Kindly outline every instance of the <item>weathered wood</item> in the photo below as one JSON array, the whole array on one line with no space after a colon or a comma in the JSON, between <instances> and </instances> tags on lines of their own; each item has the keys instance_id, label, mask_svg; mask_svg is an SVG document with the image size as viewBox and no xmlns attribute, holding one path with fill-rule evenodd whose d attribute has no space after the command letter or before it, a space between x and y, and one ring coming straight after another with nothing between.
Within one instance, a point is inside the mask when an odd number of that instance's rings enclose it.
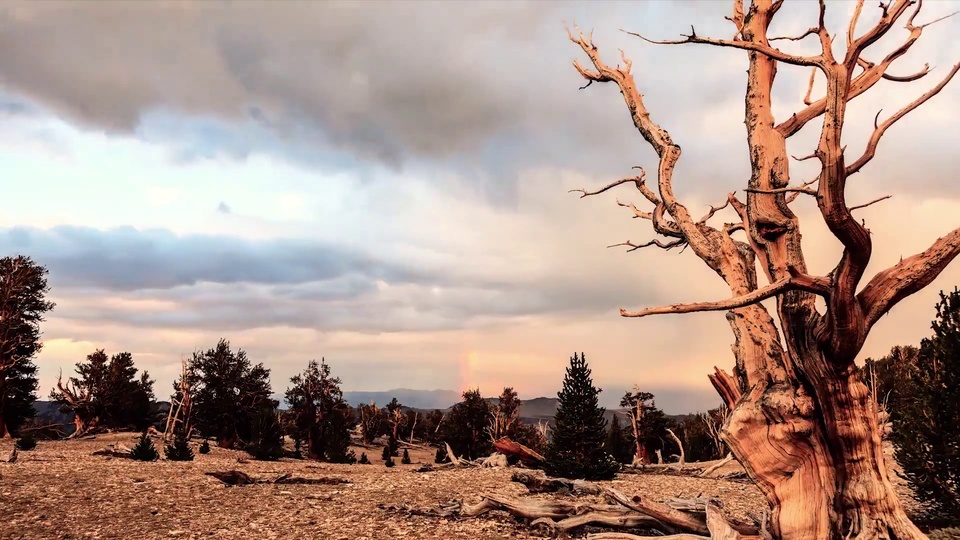
<instances>
[{"instance_id":1,"label":"weathered wood","mask_svg":"<svg viewBox=\"0 0 960 540\"><path fill-rule=\"evenodd\" d=\"M203 473L206 475L214 477L228 485L234 486L256 484L279 484L334 485L347 484L352 483L346 479L331 477L307 478L293 476L289 474L285 474L273 479L256 478L237 470L229 470L227 471L215 471Z\"/></svg>"},{"instance_id":2,"label":"weathered wood","mask_svg":"<svg viewBox=\"0 0 960 540\"><path fill-rule=\"evenodd\" d=\"M535 451L506 437L493 441L493 445L496 450L510 458L514 458L527 465L537 465L545 461L544 457Z\"/></svg>"},{"instance_id":3,"label":"weathered wood","mask_svg":"<svg viewBox=\"0 0 960 540\"><path fill-rule=\"evenodd\" d=\"M603 491L599 485L589 482L581 480L571 480L556 478L547 478L528 472L518 471L513 473L511 481L522 484L527 487L530 493L547 493L561 491L568 491L575 494L601 494Z\"/></svg>"}]
</instances>

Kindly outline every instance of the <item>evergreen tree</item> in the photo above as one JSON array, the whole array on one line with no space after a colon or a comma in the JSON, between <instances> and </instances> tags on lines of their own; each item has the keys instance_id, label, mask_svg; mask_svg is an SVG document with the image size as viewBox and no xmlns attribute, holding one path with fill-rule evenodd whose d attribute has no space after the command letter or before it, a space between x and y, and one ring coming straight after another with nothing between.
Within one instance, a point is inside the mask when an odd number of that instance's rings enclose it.
<instances>
[{"instance_id":1,"label":"evergreen tree","mask_svg":"<svg viewBox=\"0 0 960 540\"><path fill-rule=\"evenodd\" d=\"M632 433L622 426L618 415L614 415L609 427L606 445L608 451L618 463L631 464L635 453Z\"/></svg>"},{"instance_id":2,"label":"evergreen tree","mask_svg":"<svg viewBox=\"0 0 960 540\"><path fill-rule=\"evenodd\" d=\"M446 453L444 448L440 447L437 447L435 455L435 463L440 464L444 463L448 461L448 457Z\"/></svg>"},{"instance_id":3,"label":"evergreen tree","mask_svg":"<svg viewBox=\"0 0 960 540\"><path fill-rule=\"evenodd\" d=\"M228 342L222 338L215 347L204 352L195 352L189 363L190 390L193 395L192 418L202 436L215 438L219 447L232 448L239 441L250 441L253 435L255 417L265 408L275 410L279 403L270 397L272 392L269 380L269 371L260 364L252 365L244 350L232 351Z\"/></svg>"},{"instance_id":4,"label":"evergreen tree","mask_svg":"<svg viewBox=\"0 0 960 540\"><path fill-rule=\"evenodd\" d=\"M312 459L326 459L332 462L349 462L355 458L349 450L350 438L349 433L350 411L340 388L341 380L331 376L330 368L323 359L319 364L312 359L304 372L291 378L292 387L287 389L286 400L290 407L289 412L292 418L293 437L307 442L307 456Z\"/></svg>"},{"instance_id":5,"label":"evergreen tree","mask_svg":"<svg viewBox=\"0 0 960 540\"><path fill-rule=\"evenodd\" d=\"M108 429L121 430L133 428L141 432L153 424L153 382L145 371L139 377L130 352L121 352L109 357L103 349L97 349L86 357L86 361L75 364L76 376L69 378L66 388L60 383L50 394L51 399L59 403L61 412L75 414L74 424L77 430Z\"/></svg>"},{"instance_id":6,"label":"evergreen tree","mask_svg":"<svg viewBox=\"0 0 960 540\"><path fill-rule=\"evenodd\" d=\"M388 461L392 458L392 453L388 445L383 447L383 449L381 457L382 461Z\"/></svg>"},{"instance_id":7,"label":"evergreen tree","mask_svg":"<svg viewBox=\"0 0 960 540\"><path fill-rule=\"evenodd\" d=\"M42 348L39 324L44 321L44 315L54 308L55 304L46 300L46 295L50 290L47 283L47 269L37 264L28 257L19 256L0 258L0 323L0 439L11 433L16 434L25 421L35 415L33 404L38 383L36 365L32 362Z\"/></svg>"},{"instance_id":8,"label":"evergreen tree","mask_svg":"<svg viewBox=\"0 0 960 540\"><path fill-rule=\"evenodd\" d=\"M359 464L369 464L371 463L365 453L361 453L360 459L359 460Z\"/></svg>"},{"instance_id":9,"label":"evergreen tree","mask_svg":"<svg viewBox=\"0 0 960 540\"><path fill-rule=\"evenodd\" d=\"M403 454L401 461L402 464L410 464L412 463L407 449L404 449Z\"/></svg>"},{"instance_id":10,"label":"evergreen tree","mask_svg":"<svg viewBox=\"0 0 960 540\"><path fill-rule=\"evenodd\" d=\"M563 388L558 394L559 403L554 419L555 425L552 438L546 450L544 469L548 475L573 479L601 480L613 478L620 466L604 447L607 436L604 409L599 406L599 390L593 386L591 373L582 354L572 357L563 382Z\"/></svg>"},{"instance_id":11,"label":"evergreen tree","mask_svg":"<svg viewBox=\"0 0 960 540\"><path fill-rule=\"evenodd\" d=\"M252 427L252 433L249 442L245 445L244 450L257 460L266 461L275 461L283 457L283 436L276 409L266 404L256 413Z\"/></svg>"},{"instance_id":12,"label":"evergreen tree","mask_svg":"<svg viewBox=\"0 0 960 540\"><path fill-rule=\"evenodd\" d=\"M933 336L921 341L918 360L913 365L901 366L905 376L896 383L910 399L901 399L893 416L893 438L897 459L919 499L926 502L934 513L960 521L960 409L957 405L960 401L960 290L956 289L948 295L940 292L940 300L936 306L937 318L932 322Z\"/></svg>"},{"instance_id":13,"label":"evergreen tree","mask_svg":"<svg viewBox=\"0 0 960 540\"><path fill-rule=\"evenodd\" d=\"M166 446L164 452L167 459L171 461L191 461L194 459L194 455L188 441L187 437L181 432L177 432L172 443Z\"/></svg>"},{"instance_id":14,"label":"evergreen tree","mask_svg":"<svg viewBox=\"0 0 960 540\"><path fill-rule=\"evenodd\" d=\"M143 432L138 441L130 453L132 458L139 461L155 461L159 458L159 454L146 432Z\"/></svg>"},{"instance_id":15,"label":"evergreen tree","mask_svg":"<svg viewBox=\"0 0 960 540\"><path fill-rule=\"evenodd\" d=\"M457 456L472 460L492 453L492 443L486 431L488 426L491 413L490 403L481 396L479 390L468 390L462 394L463 400L452 407L441 425L441 441L446 442Z\"/></svg>"},{"instance_id":16,"label":"evergreen tree","mask_svg":"<svg viewBox=\"0 0 960 540\"><path fill-rule=\"evenodd\" d=\"M199 448L199 453L202 454L209 454L210 452L210 447L209 443L205 438L200 445Z\"/></svg>"}]
</instances>

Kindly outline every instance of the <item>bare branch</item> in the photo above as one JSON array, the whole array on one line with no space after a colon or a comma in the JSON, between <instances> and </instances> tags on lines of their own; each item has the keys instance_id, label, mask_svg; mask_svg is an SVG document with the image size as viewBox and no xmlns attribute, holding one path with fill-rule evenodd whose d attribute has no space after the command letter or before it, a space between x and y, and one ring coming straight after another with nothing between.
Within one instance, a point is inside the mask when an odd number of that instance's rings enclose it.
<instances>
[{"instance_id":1,"label":"bare branch","mask_svg":"<svg viewBox=\"0 0 960 540\"><path fill-rule=\"evenodd\" d=\"M798 36L793 37L785 36L781 36L770 38L769 37L769 41L787 40L792 41L799 41L811 35L817 35L819 31L819 27L811 27L802 34Z\"/></svg>"},{"instance_id":2,"label":"bare branch","mask_svg":"<svg viewBox=\"0 0 960 540\"><path fill-rule=\"evenodd\" d=\"M843 63L851 71L856 65L861 53L868 47L886 34L893 25L906 11L908 7L914 3L914 0L898 0L891 6L887 5L884 9L883 15L876 25L859 38L853 39L849 45Z\"/></svg>"},{"instance_id":3,"label":"bare branch","mask_svg":"<svg viewBox=\"0 0 960 540\"><path fill-rule=\"evenodd\" d=\"M741 34L744 24L745 19L744 12L744 4L743 0L734 0L734 4L733 15L725 17L726 20L733 22L737 29L737 30L732 39L737 40Z\"/></svg>"},{"instance_id":4,"label":"bare branch","mask_svg":"<svg viewBox=\"0 0 960 540\"><path fill-rule=\"evenodd\" d=\"M900 110L882 123L877 125L867 144L867 147L863 155L850 165L846 167L846 175L849 176L857 172L875 157L879 142L886 130L901 118L915 109L937 94L947 85L960 69L960 63L957 63L952 69L946 77L936 86Z\"/></svg>"},{"instance_id":5,"label":"bare branch","mask_svg":"<svg viewBox=\"0 0 960 540\"><path fill-rule=\"evenodd\" d=\"M625 178L612 182L601 188L595 191L587 191L583 189L573 189L568 191L568 193L578 192L582 194L580 198L597 195L605 192L613 188L624 184L634 182L639 191L643 192L641 185L644 181L645 174L641 174L640 176L630 177Z\"/></svg>"},{"instance_id":6,"label":"bare branch","mask_svg":"<svg viewBox=\"0 0 960 540\"><path fill-rule=\"evenodd\" d=\"M872 205L885 200L890 199L893 195L887 195L882 197L875 199L867 203L855 206L850 207L849 209L851 212L855 210L865 208Z\"/></svg>"},{"instance_id":7,"label":"bare branch","mask_svg":"<svg viewBox=\"0 0 960 540\"><path fill-rule=\"evenodd\" d=\"M659 196L653 216L653 221L657 232L675 237L682 236L702 259L707 260L717 257L715 251L710 248L704 233L692 219L687 209L675 197L672 186L673 172L681 153L680 147L675 144L667 131L651 120L650 116L636 85L628 63L625 68L611 68L602 61L595 45L580 32L576 38L568 28L568 38L579 46L587 54L595 70L584 68L578 61L574 61L574 66L585 79L600 82L615 82L619 88L637 129L654 150L660 159L657 173ZM663 217L668 212L674 221L676 227L673 231L665 225ZM638 188L644 184L638 182ZM661 230L660 225L667 227Z\"/></svg>"},{"instance_id":8,"label":"bare branch","mask_svg":"<svg viewBox=\"0 0 960 540\"><path fill-rule=\"evenodd\" d=\"M929 285L960 252L960 227L935 242L925 251L902 260L895 265L876 274L857 296L865 314L867 329L876 323L881 317L902 300Z\"/></svg>"},{"instance_id":9,"label":"bare branch","mask_svg":"<svg viewBox=\"0 0 960 540\"><path fill-rule=\"evenodd\" d=\"M812 105L811 96L815 81L815 77L817 72L817 68L811 68L811 74L809 79L808 88L803 101L804 105Z\"/></svg>"},{"instance_id":10,"label":"bare branch","mask_svg":"<svg viewBox=\"0 0 960 540\"><path fill-rule=\"evenodd\" d=\"M660 248L668 251L676 247L684 246L687 242L683 239L678 239L664 243L657 239L655 239L643 244L635 244L629 241L624 242L607 246L609 248L624 246L631 247L626 252L631 252L645 247L654 246L654 245Z\"/></svg>"},{"instance_id":11,"label":"bare branch","mask_svg":"<svg viewBox=\"0 0 960 540\"><path fill-rule=\"evenodd\" d=\"M807 57L788 54L776 48L754 42L739 40L729 40L697 36L695 30L691 27L691 34L687 35L681 34L685 39L679 40L654 40L647 38L640 34L624 30L620 30L652 44L670 45L689 44L705 44L722 47L728 47L757 52L775 60L789 64L803 66L819 66L822 62L823 56Z\"/></svg>"},{"instance_id":12,"label":"bare branch","mask_svg":"<svg viewBox=\"0 0 960 540\"><path fill-rule=\"evenodd\" d=\"M805 275L793 272L791 277L780 280L774 283L741 296L716 302L706 302L686 304L679 304L650 308L635 312L630 312L624 309L620 309L621 316L638 318L650 315L674 313L686 313L710 311L724 311L749 306L788 291L801 290L825 296L829 294L829 279Z\"/></svg>"},{"instance_id":13,"label":"bare branch","mask_svg":"<svg viewBox=\"0 0 960 540\"><path fill-rule=\"evenodd\" d=\"M728 199L723 205L716 207L711 205L709 210L707 214L702 217L698 222L700 224L704 224L711 218L719 211L729 206L730 202L728 197Z\"/></svg>"},{"instance_id":14,"label":"bare branch","mask_svg":"<svg viewBox=\"0 0 960 540\"><path fill-rule=\"evenodd\" d=\"M874 64L862 58L858 52L854 63L848 66L848 71L852 72L854 66L859 65L864 68L864 72L853 78L848 86L845 98L848 102L861 95L882 79L901 82L908 82L923 77L930 69L925 68L919 72L908 76L894 76L886 73L891 64L906 53L921 36L924 28L942 19L923 25L915 26L912 22L916 12L908 19L907 28L910 32L908 38L897 48L891 52L878 64ZM807 123L823 114L826 110L827 98L823 97L809 105L801 111L795 114L789 119L777 125L776 129L785 137L789 137L797 133ZM848 43L848 51L852 50L854 39ZM922 3L918 2L918 10Z\"/></svg>"},{"instance_id":15,"label":"bare branch","mask_svg":"<svg viewBox=\"0 0 960 540\"><path fill-rule=\"evenodd\" d=\"M848 27L847 38L847 45L848 49L853 47L855 40L855 29L864 4L864 0L858 0L853 14Z\"/></svg>"}]
</instances>

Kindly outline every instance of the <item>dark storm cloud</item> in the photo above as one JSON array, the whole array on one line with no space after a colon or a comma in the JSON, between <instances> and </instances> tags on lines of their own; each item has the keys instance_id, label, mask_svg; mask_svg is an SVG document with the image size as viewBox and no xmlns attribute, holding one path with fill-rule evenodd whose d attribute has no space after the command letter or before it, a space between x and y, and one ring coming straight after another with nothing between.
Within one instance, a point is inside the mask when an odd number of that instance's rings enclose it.
<instances>
[{"instance_id":1,"label":"dark storm cloud","mask_svg":"<svg viewBox=\"0 0 960 540\"><path fill-rule=\"evenodd\" d=\"M361 252L311 241L290 239L255 241L222 236L196 235L178 236L166 230L139 230L129 227L107 230L59 225L47 230L18 227L0 231L0 254L26 253L48 268L54 296L74 299L59 303L57 317L140 326L237 330L274 326L374 332L457 329L486 320L541 314L580 315L613 310L619 301L647 302L661 299L652 291L631 291L627 284L611 280L581 283L574 277L550 277L531 285L527 276L486 277L469 271L467 267L430 269L414 260L386 260ZM147 300L178 306L175 310L133 308L102 301L106 296L133 302Z\"/></svg>"},{"instance_id":2,"label":"dark storm cloud","mask_svg":"<svg viewBox=\"0 0 960 540\"><path fill-rule=\"evenodd\" d=\"M284 284L329 280L353 273L361 274L372 280L399 282L424 279L414 273L373 259L348 249L305 240L286 239L267 241L253 241L232 237L201 235L178 236L167 230L141 230L125 227L105 231L91 228L64 225L45 230L17 227L0 231L0 253L20 252L28 254L49 269L53 283L65 287L93 287L125 291L170 288L202 282Z\"/></svg>"},{"instance_id":3,"label":"dark storm cloud","mask_svg":"<svg viewBox=\"0 0 960 540\"><path fill-rule=\"evenodd\" d=\"M281 8L268 3L210 1L193 3L30 3L8 2L0 8L0 79L8 90L26 94L78 122L108 131L146 133L183 148L182 159L208 155L218 146L237 158L255 151L279 152L313 165L341 154L394 167L410 165L454 167L495 194L510 191L518 168L547 164L615 175L653 157L634 129L615 88L601 84L579 93L582 82L569 63L583 54L565 38L563 21L598 29L595 36L608 63L618 62L617 47L626 48L634 58L637 77L656 117L686 144L701 131L703 109L719 106L741 92L745 55L737 51L684 47L653 47L617 31L621 26L664 37L686 30L690 18L701 32L729 33L724 2L698 3L695 12L663 2L462 2L454 11L437 2L284 2ZM193 115L197 133L189 137L165 124L162 115ZM709 158L728 153L735 141L726 136L701 143ZM690 169L705 173L706 165L690 160ZM730 130L742 131L735 117Z\"/></svg>"}]
</instances>

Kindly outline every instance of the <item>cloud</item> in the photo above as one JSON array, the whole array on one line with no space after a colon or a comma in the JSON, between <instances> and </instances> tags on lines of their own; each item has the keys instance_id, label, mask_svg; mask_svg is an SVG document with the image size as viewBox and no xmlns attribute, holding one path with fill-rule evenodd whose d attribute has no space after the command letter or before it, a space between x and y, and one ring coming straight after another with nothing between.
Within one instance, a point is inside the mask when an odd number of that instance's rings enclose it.
<instances>
[{"instance_id":1,"label":"cloud","mask_svg":"<svg viewBox=\"0 0 960 540\"><path fill-rule=\"evenodd\" d=\"M453 168L495 200L512 203L520 169L547 165L614 174L653 157L630 123L618 92L608 84L577 91L582 82L569 63L583 54L565 38L564 21L592 29L604 59L615 64L619 47L627 51L651 112L691 154L680 165L695 189L709 184L718 167L711 165L736 151L745 160L741 137L726 136L739 129L746 55L740 51L697 46L661 47L650 45L617 30L623 27L656 37L673 37L693 23L701 34L724 36L730 32L725 2L682 4L663 2L493 2L462 4L457 11L439 9L437 3L348 2L286 3L281 10L265 4L218 1L191 3L158 1L142 5L8 2L0 10L0 47L9 52L0 59L0 70L7 90L25 95L90 128L141 136L175 146L180 160L204 159L222 153L241 159L255 152L277 153L316 167L369 167L372 162L406 170ZM919 60L946 65L959 45L936 46L936 36L926 36L903 61L906 70ZM781 118L798 108L806 72L784 67L778 81L778 100L789 104ZM786 6L778 16L778 31L805 30L816 5ZM705 123L719 118L715 112L725 110L723 132L703 138ZM837 27L848 10L830 9L830 24ZM940 4L925 6L931 17L950 9ZM810 50L809 44L789 44L791 49ZM877 14L864 13L864 27ZM886 92L906 93L902 84Z\"/></svg>"}]
</instances>

